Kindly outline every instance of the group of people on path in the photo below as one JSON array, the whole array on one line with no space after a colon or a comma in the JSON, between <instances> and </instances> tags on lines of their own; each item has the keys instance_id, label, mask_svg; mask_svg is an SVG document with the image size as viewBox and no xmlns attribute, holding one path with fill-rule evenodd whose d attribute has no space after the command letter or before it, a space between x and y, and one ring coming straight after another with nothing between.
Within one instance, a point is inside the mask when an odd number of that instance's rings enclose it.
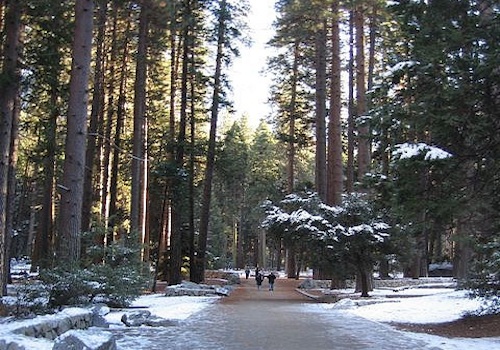
<instances>
[{"instance_id":1,"label":"group of people on path","mask_svg":"<svg viewBox=\"0 0 500 350\"><path fill-rule=\"evenodd\" d=\"M255 273L255 278L257 286L257 290L258 288L260 290L265 277L267 277L269 285L269 291L274 291L274 284L276 279L276 275L272 272L265 276L260 272L259 268L256 268ZM246 268L245 272L246 278L247 279L249 278L250 272L249 268Z\"/></svg>"}]
</instances>

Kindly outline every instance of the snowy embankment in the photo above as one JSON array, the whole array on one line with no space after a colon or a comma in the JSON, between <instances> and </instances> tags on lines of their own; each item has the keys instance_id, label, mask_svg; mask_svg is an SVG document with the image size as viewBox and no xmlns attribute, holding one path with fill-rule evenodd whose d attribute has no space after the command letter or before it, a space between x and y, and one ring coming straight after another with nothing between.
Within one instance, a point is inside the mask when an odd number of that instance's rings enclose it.
<instances>
[{"instance_id":1,"label":"snowy embankment","mask_svg":"<svg viewBox=\"0 0 500 350\"><path fill-rule=\"evenodd\" d=\"M73 329L88 329L92 324L93 312L87 309L75 308L68 308L54 315L39 316L32 319L22 320L14 322L3 323L0 332L0 349L52 349L54 340L59 336Z\"/></svg>"},{"instance_id":2,"label":"snowy embankment","mask_svg":"<svg viewBox=\"0 0 500 350\"><path fill-rule=\"evenodd\" d=\"M384 302L360 306L351 306L345 311L377 322L388 323L398 323L421 324L449 322L457 320L467 313L478 309L481 303L475 299L469 299L466 291L457 291L450 289L433 288L429 289L419 288L412 288L401 292L399 297L384 298ZM477 339L465 338L448 338L426 334L405 332L409 336L424 341L437 349L448 350L468 349L483 350L500 349L500 338L481 338ZM386 291L375 291L374 295L385 292ZM411 297L404 296L411 293Z\"/></svg>"}]
</instances>

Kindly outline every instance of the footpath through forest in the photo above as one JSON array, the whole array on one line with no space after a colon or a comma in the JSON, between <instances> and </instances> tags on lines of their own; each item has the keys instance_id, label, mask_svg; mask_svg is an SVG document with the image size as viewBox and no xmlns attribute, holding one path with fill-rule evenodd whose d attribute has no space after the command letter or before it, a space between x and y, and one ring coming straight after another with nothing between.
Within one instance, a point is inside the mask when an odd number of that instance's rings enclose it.
<instances>
[{"instance_id":1,"label":"footpath through forest","mask_svg":"<svg viewBox=\"0 0 500 350\"><path fill-rule=\"evenodd\" d=\"M254 278L243 281L231 295L211 305L186 321L172 327L129 329L118 335L118 345L122 348L138 350L143 349L153 350L158 349L195 349L282 350L371 349L376 350L395 349L434 349L417 340L410 338L386 325L377 323L339 311L326 311L313 300L295 291L300 281L277 278L274 292L268 291L267 279L263 284L262 288L258 291ZM133 343L136 336L141 342Z\"/></svg>"}]
</instances>

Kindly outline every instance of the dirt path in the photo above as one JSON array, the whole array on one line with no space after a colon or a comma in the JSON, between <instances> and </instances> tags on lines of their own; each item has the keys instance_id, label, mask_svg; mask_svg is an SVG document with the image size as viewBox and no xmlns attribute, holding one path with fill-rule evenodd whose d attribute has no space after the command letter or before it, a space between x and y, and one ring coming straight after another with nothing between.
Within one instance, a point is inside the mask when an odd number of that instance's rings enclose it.
<instances>
[{"instance_id":1,"label":"dirt path","mask_svg":"<svg viewBox=\"0 0 500 350\"><path fill-rule=\"evenodd\" d=\"M243 301L271 301L276 302L285 301L288 303L298 303L313 302L313 300L297 292L296 289L300 284L300 280L282 278L278 278L275 283L274 291L270 292L268 289L269 286L266 278L259 291L257 288L255 278L251 277L247 280L242 278L241 283L235 291L227 298L223 299L222 303L228 304L235 303L239 303Z\"/></svg>"},{"instance_id":2,"label":"dirt path","mask_svg":"<svg viewBox=\"0 0 500 350\"><path fill-rule=\"evenodd\" d=\"M267 280L263 283L262 289L258 290L254 278L247 279L243 279L241 285L228 297L208 308L195 317L190 326L197 340L191 346L196 349L281 350L302 350L363 349L384 350L425 349L425 344L407 338L399 332L394 331L387 326L368 321L345 313L326 311L318 304L295 290L301 281L277 278L274 292L269 292ZM185 340L188 345L192 338Z\"/></svg>"},{"instance_id":3,"label":"dirt path","mask_svg":"<svg viewBox=\"0 0 500 350\"><path fill-rule=\"evenodd\" d=\"M260 291L256 288L255 279L251 279L243 281L231 295L209 306L180 325L172 327L131 329L127 335L129 345L127 350L137 350L141 349L154 350L176 349L217 350L329 350L382 350L429 349L424 343L406 337L403 333L395 331L388 326L372 322L349 314L331 310L326 310L319 304L295 291L300 281L284 279L277 279L274 292L269 292L266 279ZM135 332L143 340L131 347L130 342ZM144 343L145 337L149 343Z\"/></svg>"}]
</instances>

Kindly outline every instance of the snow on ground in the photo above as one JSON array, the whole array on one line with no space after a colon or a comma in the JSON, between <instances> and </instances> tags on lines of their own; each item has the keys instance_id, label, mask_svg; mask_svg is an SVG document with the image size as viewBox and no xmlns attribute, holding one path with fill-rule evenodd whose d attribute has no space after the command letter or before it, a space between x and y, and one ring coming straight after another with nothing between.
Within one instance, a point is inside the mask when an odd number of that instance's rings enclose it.
<instances>
[{"instance_id":1,"label":"snow on ground","mask_svg":"<svg viewBox=\"0 0 500 350\"><path fill-rule=\"evenodd\" d=\"M390 292L383 290L376 290L370 294L376 300L360 301L348 299L342 300L335 304L327 304L326 308L345 309L352 313L365 318L379 322L414 323L418 324L447 322L459 319L465 312L477 310L480 305L478 300L468 299L466 291L457 291L447 288L412 288L399 292Z\"/></svg>"},{"instance_id":2,"label":"snow on ground","mask_svg":"<svg viewBox=\"0 0 500 350\"><path fill-rule=\"evenodd\" d=\"M188 296L166 297L162 294L153 294L140 297L133 302L132 309L111 312L105 316L106 321L112 325L119 325L124 326L120 319L125 312L131 312L140 309L146 309L151 312L152 315L171 320L183 320L200 311L221 297L196 297Z\"/></svg>"},{"instance_id":3,"label":"snow on ground","mask_svg":"<svg viewBox=\"0 0 500 350\"><path fill-rule=\"evenodd\" d=\"M358 301L350 299L346 299L334 304L321 304L320 306L326 310L339 309L343 312L351 313L373 321L385 323L409 323L418 324L452 322L460 318L466 313L478 309L480 305L480 300L468 298L466 291L458 291L448 288L409 288L401 291L375 290L369 295L376 297L377 301ZM419 333L404 332L407 336L427 342L431 346L443 350L473 349L478 350L500 349L500 338L481 338L477 339L463 338L455 338L451 339L443 337Z\"/></svg>"}]
</instances>

